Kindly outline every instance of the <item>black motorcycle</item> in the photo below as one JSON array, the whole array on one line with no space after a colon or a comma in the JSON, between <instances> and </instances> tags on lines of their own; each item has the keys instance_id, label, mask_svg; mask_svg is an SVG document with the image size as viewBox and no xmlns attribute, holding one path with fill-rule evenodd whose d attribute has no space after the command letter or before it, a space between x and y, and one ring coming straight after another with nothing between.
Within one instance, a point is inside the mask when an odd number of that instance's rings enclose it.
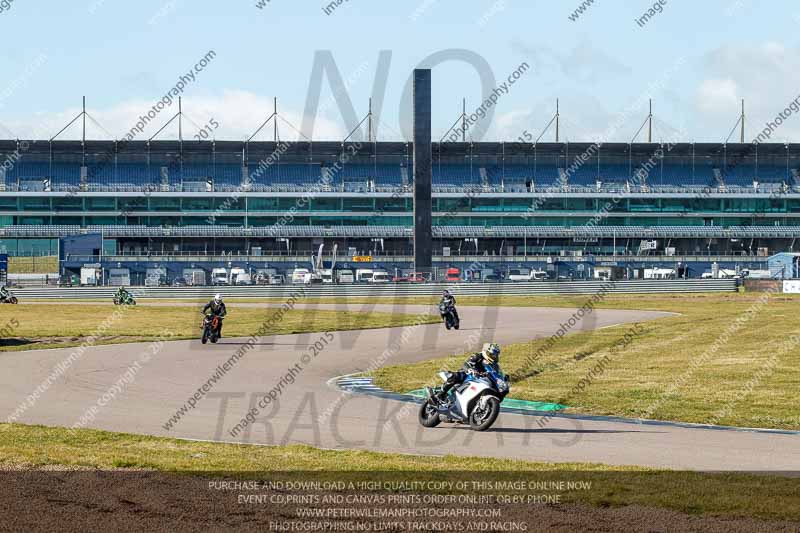
<instances>
[{"instance_id":1,"label":"black motorcycle","mask_svg":"<svg viewBox=\"0 0 800 533\"><path fill-rule=\"evenodd\" d=\"M458 330L460 326L460 320L456 312L454 305L443 302L439 304L439 311L442 318L445 324L447 330L454 329Z\"/></svg>"},{"instance_id":2,"label":"black motorcycle","mask_svg":"<svg viewBox=\"0 0 800 533\"><path fill-rule=\"evenodd\" d=\"M219 340L220 336L221 323L222 319L221 317L214 315L205 315L203 320L202 327L203 332L201 340L201 344L206 344L209 340L213 343L215 343Z\"/></svg>"}]
</instances>

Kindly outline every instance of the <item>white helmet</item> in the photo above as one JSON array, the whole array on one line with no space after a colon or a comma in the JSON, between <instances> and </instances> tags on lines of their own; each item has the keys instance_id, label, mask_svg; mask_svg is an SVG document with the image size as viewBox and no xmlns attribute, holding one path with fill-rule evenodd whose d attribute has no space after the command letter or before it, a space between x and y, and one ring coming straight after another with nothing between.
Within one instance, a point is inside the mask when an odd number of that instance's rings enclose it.
<instances>
[{"instance_id":1,"label":"white helmet","mask_svg":"<svg viewBox=\"0 0 800 533\"><path fill-rule=\"evenodd\" d=\"M218 304L222 303L223 299L221 294L219 293L217 293L214 297L214 302Z\"/></svg>"}]
</instances>

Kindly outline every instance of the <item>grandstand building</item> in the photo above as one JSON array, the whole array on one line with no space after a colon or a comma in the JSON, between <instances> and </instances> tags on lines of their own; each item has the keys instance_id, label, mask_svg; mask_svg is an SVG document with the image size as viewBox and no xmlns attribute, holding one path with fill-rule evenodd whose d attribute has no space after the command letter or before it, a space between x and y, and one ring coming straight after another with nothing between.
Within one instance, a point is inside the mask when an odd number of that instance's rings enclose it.
<instances>
[{"instance_id":1,"label":"grandstand building","mask_svg":"<svg viewBox=\"0 0 800 533\"><path fill-rule=\"evenodd\" d=\"M339 266L358 258L391 269L413 269L413 145L399 142L247 142L177 141L0 141L0 252L12 255L58 255L61 237L98 233L101 243L95 255L63 256L65 268L77 268L84 263L100 263L105 267L159 265L176 272L188 265L207 269L221 262L251 268L268 266L286 269L305 264L322 243L328 255L336 244ZM763 268L770 253L795 251L800 230L800 144L688 144L494 143L446 143L433 143L433 258L435 267L465 266L477 260L487 268L540 267L560 277L589 278L597 264L630 267L684 265L683 273L697 278L715 262L726 268Z\"/></svg>"}]
</instances>

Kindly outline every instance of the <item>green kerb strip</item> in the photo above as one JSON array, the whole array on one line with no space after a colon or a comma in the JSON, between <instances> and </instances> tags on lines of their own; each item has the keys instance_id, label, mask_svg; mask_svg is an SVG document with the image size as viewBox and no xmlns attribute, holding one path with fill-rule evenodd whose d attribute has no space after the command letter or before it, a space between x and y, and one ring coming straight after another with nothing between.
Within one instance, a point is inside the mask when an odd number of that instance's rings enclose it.
<instances>
[{"instance_id":1,"label":"green kerb strip","mask_svg":"<svg viewBox=\"0 0 800 533\"><path fill-rule=\"evenodd\" d=\"M507 398L502 401L502 406L509 408L531 411L560 411L566 409L567 406L555 403L539 402ZM406 393L409 395L422 398L426 396L426 393L424 389L417 389Z\"/></svg>"}]
</instances>

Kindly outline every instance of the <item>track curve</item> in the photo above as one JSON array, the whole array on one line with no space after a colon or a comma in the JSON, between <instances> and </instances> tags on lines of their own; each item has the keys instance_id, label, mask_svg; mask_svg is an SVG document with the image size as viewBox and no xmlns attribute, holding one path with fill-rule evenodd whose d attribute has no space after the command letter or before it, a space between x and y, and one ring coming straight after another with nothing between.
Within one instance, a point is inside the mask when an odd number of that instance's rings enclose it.
<instances>
[{"instance_id":1,"label":"track curve","mask_svg":"<svg viewBox=\"0 0 800 533\"><path fill-rule=\"evenodd\" d=\"M197 341L172 341L157 347L149 343L90 347L19 416L18 422L71 427L106 395L114 394L84 426L98 429L183 438L270 445L305 444L331 449L348 448L430 455L456 454L560 462L592 462L699 470L800 471L800 436L791 434L723 431L693 427L637 425L614 420L568 417L553 417L543 429L537 426L538 417L503 412L494 431L480 433L449 425L422 432L414 404L391 399L344 393L326 384L334 377L362 371L379 362L389 364L413 362L475 349L483 342L518 343L553 334L575 309L469 306L461 309L465 329L446 333L440 325L423 325L410 328L390 328L330 333L333 338L306 364L301 364L323 333L263 337L169 429L164 428L169 419L248 339L224 339L220 344L203 346ZM75 352L75 348L0 353L0 421L11 415L47 377L54 367ZM637 311L597 310L575 330L595 329L663 317L669 313ZM416 314L432 311L429 306L370 304L297 304L297 309L339 309ZM257 404L298 362L303 367L290 384L286 378L277 399L262 409ZM233 436L231 431L252 406L258 408L257 421ZM131 382L113 389L127 370L139 364ZM392 343L399 347L386 357L381 357ZM157 351L148 361L139 363L146 352ZM488 324L482 330L471 324Z\"/></svg>"}]
</instances>

